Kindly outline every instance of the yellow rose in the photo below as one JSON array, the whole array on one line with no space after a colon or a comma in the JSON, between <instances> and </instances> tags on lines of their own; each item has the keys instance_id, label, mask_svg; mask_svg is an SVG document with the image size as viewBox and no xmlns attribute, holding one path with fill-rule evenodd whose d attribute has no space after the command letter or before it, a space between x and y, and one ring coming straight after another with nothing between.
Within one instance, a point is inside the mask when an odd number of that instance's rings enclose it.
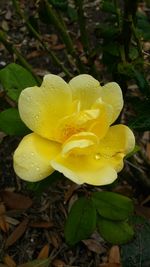
<instances>
[{"instance_id":1,"label":"yellow rose","mask_svg":"<svg viewBox=\"0 0 150 267\"><path fill-rule=\"evenodd\" d=\"M68 85L60 76L49 74L44 77L41 87L33 87L24 89L19 98L19 110L21 118L24 122L33 132L23 138L14 154L14 169L18 176L25 180L32 181L38 181L43 179L56 170L62 173L68 178L78 184L86 183L94 185L105 185L111 183L117 178L117 174L123 167L123 160L124 156L133 150L135 143L134 135L128 127L123 125L118 125L110 126L117 118L123 106L122 92L118 84L114 82L109 83L101 87L98 81L91 76L86 74L79 75L71 80Z\"/></svg>"}]
</instances>

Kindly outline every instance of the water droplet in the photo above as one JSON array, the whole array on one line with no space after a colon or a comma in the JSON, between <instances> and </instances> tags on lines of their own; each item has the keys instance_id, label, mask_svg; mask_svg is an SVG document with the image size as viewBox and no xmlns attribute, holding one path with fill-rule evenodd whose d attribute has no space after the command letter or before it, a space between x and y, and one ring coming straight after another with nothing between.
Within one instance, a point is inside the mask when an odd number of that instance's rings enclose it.
<instances>
[{"instance_id":1,"label":"water droplet","mask_svg":"<svg viewBox=\"0 0 150 267\"><path fill-rule=\"evenodd\" d=\"M34 154L35 153L31 152L31 156L34 156Z\"/></svg>"},{"instance_id":2,"label":"water droplet","mask_svg":"<svg viewBox=\"0 0 150 267\"><path fill-rule=\"evenodd\" d=\"M31 101L32 99L32 97L31 96L27 96L27 101Z\"/></svg>"},{"instance_id":3,"label":"water droplet","mask_svg":"<svg viewBox=\"0 0 150 267\"><path fill-rule=\"evenodd\" d=\"M41 169L38 167L37 166L36 171L39 171Z\"/></svg>"},{"instance_id":4,"label":"water droplet","mask_svg":"<svg viewBox=\"0 0 150 267\"><path fill-rule=\"evenodd\" d=\"M39 115L35 115L35 119L38 119L39 117Z\"/></svg>"},{"instance_id":5,"label":"water droplet","mask_svg":"<svg viewBox=\"0 0 150 267\"><path fill-rule=\"evenodd\" d=\"M101 154L100 153L96 153L98 154L95 154L94 158L97 160L99 160L101 158Z\"/></svg>"}]
</instances>

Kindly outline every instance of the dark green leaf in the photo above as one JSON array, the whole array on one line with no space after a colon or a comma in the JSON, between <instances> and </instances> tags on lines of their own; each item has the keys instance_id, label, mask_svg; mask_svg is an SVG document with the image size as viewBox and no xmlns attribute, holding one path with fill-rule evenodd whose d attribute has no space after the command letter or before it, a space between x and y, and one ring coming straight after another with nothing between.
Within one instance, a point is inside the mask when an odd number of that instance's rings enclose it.
<instances>
[{"instance_id":1,"label":"dark green leaf","mask_svg":"<svg viewBox=\"0 0 150 267\"><path fill-rule=\"evenodd\" d=\"M133 68L132 67L133 74L137 84L141 92L145 95L150 96L150 85L148 81L146 79L143 73L141 73L137 70L136 70Z\"/></svg>"},{"instance_id":2,"label":"dark green leaf","mask_svg":"<svg viewBox=\"0 0 150 267\"><path fill-rule=\"evenodd\" d=\"M21 120L19 114L18 110L14 108L9 108L11 109L7 109L0 113L0 130L9 135L25 135L29 133L30 131Z\"/></svg>"},{"instance_id":3,"label":"dark green leaf","mask_svg":"<svg viewBox=\"0 0 150 267\"><path fill-rule=\"evenodd\" d=\"M133 211L133 204L131 200L129 198L116 193L103 191L101 192L96 192L92 194L92 199L95 206L99 214L103 217L113 220L123 220L129 217Z\"/></svg>"},{"instance_id":4,"label":"dark green leaf","mask_svg":"<svg viewBox=\"0 0 150 267\"><path fill-rule=\"evenodd\" d=\"M79 199L73 204L73 205L67 219L65 227L65 237L68 244L73 245L80 241L89 237L93 232L96 226L96 210L94 206L92 201L89 199L83 197Z\"/></svg>"},{"instance_id":5,"label":"dark green leaf","mask_svg":"<svg viewBox=\"0 0 150 267\"><path fill-rule=\"evenodd\" d=\"M0 70L0 81L4 89L6 90L7 94L12 100L17 101L20 94L23 89L27 87L31 87L37 85L37 83L31 73L21 66L14 63L10 63L12 64L7 65L4 69Z\"/></svg>"},{"instance_id":6,"label":"dark green leaf","mask_svg":"<svg viewBox=\"0 0 150 267\"><path fill-rule=\"evenodd\" d=\"M99 217L98 222L98 229L100 233L101 236L107 241L113 244L122 244L126 243L132 239L134 234L133 228L126 222L124 221L113 221L102 218L104 217Z\"/></svg>"},{"instance_id":7,"label":"dark green leaf","mask_svg":"<svg viewBox=\"0 0 150 267\"><path fill-rule=\"evenodd\" d=\"M132 219L132 223L134 224L135 228L135 237L132 242L128 243L128 244L121 246L122 262L123 267L149 267L150 265L150 250L149 252L150 244L150 222L147 220L141 217L134 216Z\"/></svg>"}]
</instances>

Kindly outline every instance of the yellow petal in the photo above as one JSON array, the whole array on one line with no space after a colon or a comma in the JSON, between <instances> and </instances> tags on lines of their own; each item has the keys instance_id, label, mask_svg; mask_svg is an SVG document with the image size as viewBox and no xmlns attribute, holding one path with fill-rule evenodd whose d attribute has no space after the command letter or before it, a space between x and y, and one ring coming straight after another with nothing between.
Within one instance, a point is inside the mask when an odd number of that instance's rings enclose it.
<instances>
[{"instance_id":1,"label":"yellow petal","mask_svg":"<svg viewBox=\"0 0 150 267\"><path fill-rule=\"evenodd\" d=\"M108 104L103 102L101 98L100 98L96 100L96 101L92 106L92 108L99 109L99 117L90 125L89 130L90 131L97 135L100 139L104 137L106 133L107 132L112 120L113 109L111 105Z\"/></svg>"},{"instance_id":2,"label":"yellow petal","mask_svg":"<svg viewBox=\"0 0 150 267\"><path fill-rule=\"evenodd\" d=\"M101 92L101 97L104 102L112 106L113 108L113 115L111 123L112 123L116 120L119 115L121 110L122 110L123 106L123 99L122 92L120 87L117 83L113 82L110 82L103 86Z\"/></svg>"},{"instance_id":3,"label":"yellow petal","mask_svg":"<svg viewBox=\"0 0 150 267\"><path fill-rule=\"evenodd\" d=\"M57 170L62 173L68 178L74 182L78 184L82 184L85 183L93 185L104 185L112 183L117 177L117 173L114 168L108 165L104 165L97 161L91 156L76 156L70 155L70 156L66 158L61 156L59 156L54 160L51 161L51 165Z\"/></svg>"},{"instance_id":4,"label":"yellow petal","mask_svg":"<svg viewBox=\"0 0 150 267\"><path fill-rule=\"evenodd\" d=\"M126 154L132 151L133 147L134 149L135 141L134 136L132 132L127 126L121 125L111 126L105 137L102 139L97 147L91 154L83 155L78 154L78 152L73 154L69 154L68 157L64 157L60 153L55 159L51 161L51 165L57 170L62 173L71 180L79 184L86 183L94 185L105 185L113 182L117 178L117 174L123 167L123 159Z\"/></svg>"},{"instance_id":5,"label":"yellow petal","mask_svg":"<svg viewBox=\"0 0 150 267\"><path fill-rule=\"evenodd\" d=\"M86 110L75 113L69 116L67 116L63 118L59 121L58 125L55 130L55 136L58 141L59 139L59 142L63 143L69 138L73 135L78 133L88 131L88 128L89 130L91 124L99 117L99 113L100 113L99 109L92 109L90 110Z\"/></svg>"},{"instance_id":6,"label":"yellow petal","mask_svg":"<svg viewBox=\"0 0 150 267\"><path fill-rule=\"evenodd\" d=\"M59 119L69 114L72 107L71 105L72 97L70 88L64 80L58 76L50 74L45 76L41 87L33 87L24 89L22 92L19 99L19 110L21 118L28 127L33 131L41 136L52 140L56 140L54 131Z\"/></svg>"},{"instance_id":7,"label":"yellow petal","mask_svg":"<svg viewBox=\"0 0 150 267\"><path fill-rule=\"evenodd\" d=\"M98 137L92 133L88 132L81 132L81 133L73 135L63 144L62 149L62 156L63 156L67 157L69 154L86 155L90 154L93 150L95 150L98 145L99 141Z\"/></svg>"},{"instance_id":8,"label":"yellow petal","mask_svg":"<svg viewBox=\"0 0 150 267\"><path fill-rule=\"evenodd\" d=\"M58 143L47 140L37 135L38 134L31 133L23 138L19 145L14 154L14 169L17 175L24 180L31 181L37 181L41 180L51 174L54 170L50 164L50 160L57 155L60 151L60 147Z\"/></svg>"},{"instance_id":9,"label":"yellow petal","mask_svg":"<svg viewBox=\"0 0 150 267\"><path fill-rule=\"evenodd\" d=\"M91 106L96 100L100 95L101 87L99 83L96 79L91 76L87 74L83 74L79 75L70 80L69 84L71 88L73 96L73 99L78 99L81 103L81 109L87 109L91 108Z\"/></svg>"},{"instance_id":10,"label":"yellow petal","mask_svg":"<svg viewBox=\"0 0 150 267\"><path fill-rule=\"evenodd\" d=\"M105 137L101 140L100 141L98 149L96 154L97 160L106 162L104 164L108 164L115 168L117 172L121 170L123 167L123 160L124 156L131 152L134 148L135 144L135 140L134 136L132 132L127 126L123 125L115 125L111 127L110 127Z\"/></svg>"}]
</instances>

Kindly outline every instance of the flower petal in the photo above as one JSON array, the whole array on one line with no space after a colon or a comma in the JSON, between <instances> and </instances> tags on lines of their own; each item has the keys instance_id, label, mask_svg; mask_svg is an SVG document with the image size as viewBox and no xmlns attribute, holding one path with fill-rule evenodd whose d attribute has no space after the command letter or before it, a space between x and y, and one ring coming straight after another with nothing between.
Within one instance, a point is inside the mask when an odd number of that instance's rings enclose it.
<instances>
[{"instance_id":1,"label":"flower petal","mask_svg":"<svg viewBox=\"0 0 150 267\"><path fill-rule=\"evenodd\" d=\"M112 183L117 177L117 173L114 168L108 165L103 165L103 163L96 161L93 157L89 156L75 156L71 155L66 158L59 155L58 157L51 161L51 165L57 170L62 173L68 178L74 182L78 184L82 184L85 183L93 185L104 185Z\"/></svg>"},{"instance_id":2,"label":"flower petal","mask_svg":"<svg viewBox=\"0 0 150 267\"><path fill-rule=\"evenodd\" d=\"M55 140L55 135L54 130L57 124L59 119L69 114L72 107L72 98L71 91L67 83L60 77L55 75L50 74L45 76L41 87L33 87L24 89L22 92L19 99L19 110L21 118L24 122L31 130L40 135L51 140Z\"/></svg>"},{"instance_id":3,"label":"flower petal","mask_svg":"<svg viewBox=\"0 0 150 267\"><path fill-rule=\"evenodd\" d=\"M113 115L111 123L112 123L116 120L119 115L121 110L122 110L123 106L123 99L122 92L120 87L117 83L113 82L110 82L103 86L101 92L101 97L104 102L112 106L113 108Z\"/></svg>"},{"instance_id":4,"label":"flower petal","mask_svg":"<svg viewBox=\"0 0 150 267\"><path fill-rule=\"evenodd\" d=\"M99 146L96 153L96 156L99 161L105 161L105 164L108 164L115 168L115 169L118 173L123 167L123 160L124 156L131 152L134 148L135 144L135 140L134 136L132 132L127 126L123 125L115 125L111 127L110 127L106 135L103 139L100 140Z\"/></svg>"},{"instance_id":5,"label":"flower petal","mask_svg":"<svg viewBox=\"0 0 150 267\"><path fill-rule=\"evenodd\" d=\"M112 116L113 110L112 106L106 103L104 103L100 98L96 100L96 101L92 106L92 108L99 109L99 117L90 125L89 130L90 131L97 135L100 139L104 137L107 132L112 120Z\"/></svg>"},{"instance_id":6,"label":"flower petal","mask_svg":"<svg viewBox=\"0 0 150 267\"><path fill-rule=\"evenodd\" d=\"M73 96L73 99L77 99L80 100L81 104L81 109L89 109L91 106L96 100L96 99L100 97L101 87L99 81L98 81L94 78L91 76L87 74L83 74L79 75L70 80L69 84L71 88Z\"/></svg>"},{"instance_id":7,"label":"flower petal","mask_svg":"<svg viewBox=\"0 0 150 267\"><path fill-rule=\"evenodd\" d=\"M65 117L60 120L57 127L55 129L55 136L58 141L59 139L59 142L63 143L69 138L73 135L81 132L88 131L88 130L90 126L99 116L100 110L98 109L93 109L89 110L86 110L74 113L71 115Z\"/></svg>"},{"instance_id":8,"label":"flower petal","mask_svg":"<svg viewBox=\"0 0 150 267\"><path fill-rule=\"evenodd\" d=\"M92 151L95 150L98 145L99 141L98 137L92 133L88 132L82 132L80 133L72 135L63 145L62 148L62 156L66 157L67 156L70 154L85 155L91 154Z\"/></svg>"},{"instance_id":9,"label":"flower petal","mask_svg":"<svg viewBox=\"0 0 150 267\"><path fill-rule=\"evenodd\" d=\"M37 135L38 134L31 133L23 138L19 145L14 154L14 167L16 174L24 180L31 181L37 181L41 180L51 174L54 170L50 164L50 160L57 155L60 151L60 147L58 143L47 140Z\"/></svg>"}]
</instances>

